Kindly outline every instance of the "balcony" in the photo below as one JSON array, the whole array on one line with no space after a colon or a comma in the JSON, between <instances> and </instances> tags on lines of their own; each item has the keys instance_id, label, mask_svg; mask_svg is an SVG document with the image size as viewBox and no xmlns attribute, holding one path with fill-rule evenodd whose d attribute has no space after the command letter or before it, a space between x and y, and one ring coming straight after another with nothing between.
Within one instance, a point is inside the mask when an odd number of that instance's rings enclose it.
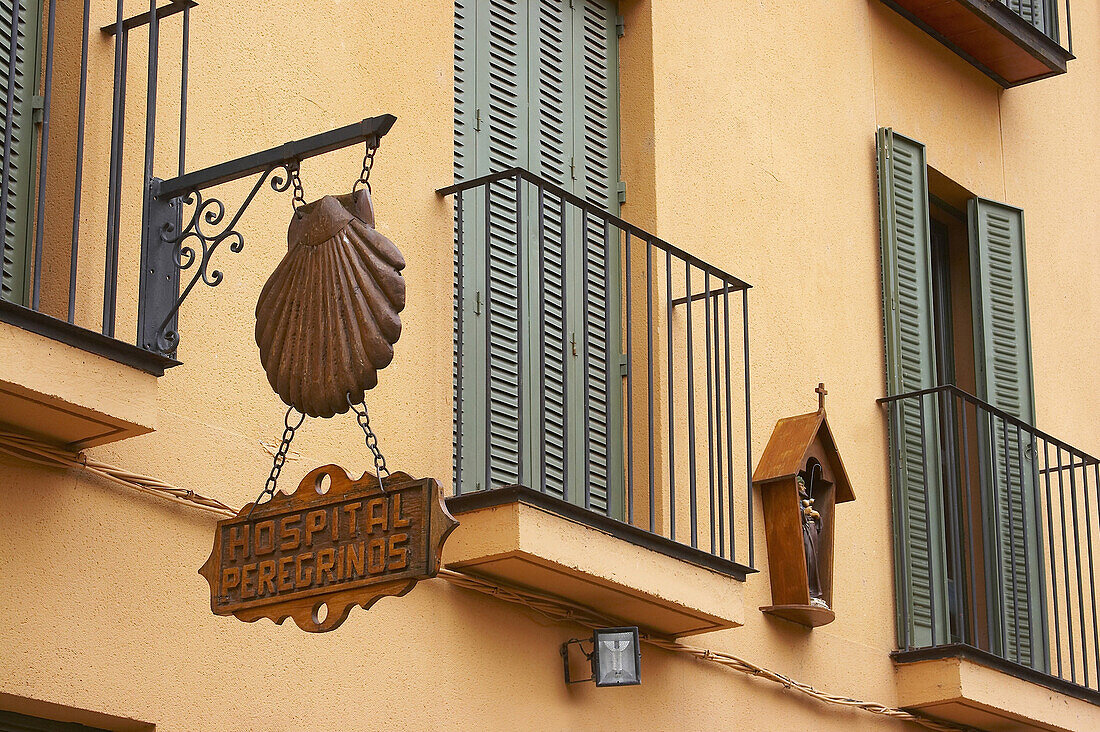
<instances>
[{"instance_id":1,"label":"balcony","mask_svg":"<svg viewBox=\"0 0 1100 732\"><path fill-rule=\"evenodd\" d=\"M888 406L892 444L900 650L894 654L903 688L922 689L904 702L936 715L973 725L985 715L1001 722L980 722L986 728L1082 729L1091 726L1065 717L1069 708L1100 722L1100 699L1100 594L1095 583L1100 556L1100 460L955 387L943 386L879 400ZM1049 706L1048 727L1021 716L1020 710L1038 711ZM938 685L909 682L927 672L939 675ZM1001 677L980 681L982 673ZM1043 703L1026 703L1029 694ZM1055 718L1070 719L1062 727ZM930 672L929 663L943 666Z\"/></svg>"},{"instance_id":2,"label":"balcony","mask_svg":"<svg viewBox=\"0 0 1100 732\"><path fill-rule=\"evenodd\" d=\"M171 0L157 9L130 18L119 15L104 29L92 27L93 10L85 3L47 3L16 0L0 12L0 150L0 211L4 211L2 285L0 293L0 428L79 450L155 430L157 377L178 363L171 349L156 348L142 333L147 324L174 329L175 319L153 318L151 304L167 313L176 298L180 272L146 261L146 199L156 150L183 168L185 154L187 41L192 0ZM161 65L181 68L180 86L170 89L157 83ZM149 57L142 74L127 63L130 52ZM156 108L170 109L177 102L173 119L156 119ZM135 334L131 340L120 336L127 330Z\"/></svg>"},{"instance_id":3,"label":"balcony","mask_svg":"<svg viewBox=\"0 0 1100 732\"><path fill-rule=\"evenodd\" d=\"M182 173L186 148L187 43L176 45L188 36L193 0L171 0L157 9L128 18L120 15L104 29L91 27L91 10L85 15L80 3L37 3L20 0L3 13L4 44L0 50L3 154L0 207L6 214L3 236L4 261L0 321L155 376L177 364L172 349L156 348L145 335L152 300L173 302L180 275L175 268L156 269L146 258L147 191L153 178L154 159L171 157ZM157 82L162 64L182 69L178 88L170 89ZM145 73L135 72L127 60L132 52L149 57ZM157 118L158 107L173 108L173 119ZM127 340L119 334L132 327L135 337ZM132 171L143 163L144 175L138 179ZM125 144L136 137L144 145Z\"/></svg>"},{"instance_id":4,"label":"balcony","mask_svg":"<svg viewBox=\"0 0 1100 732\"><path fill-rule=\"evenodd\" d=\"M611 556L625 556L628 544L649 552L657 576L677 572L660 563L669 557L726 579L740 580L753 571L751 465L748 439L749 393L746 283L527 170L514 168L439 190L454 199L456 218L454 340L454 495L448 505L469 526L475 512L520 504L590 532L577 542L595 542L596 534L615 537L623 548ZM541 549L517 545L455 560L461 566L542 589L551 589L564 571L613 593L587 600L624 612L624 598L668 593L616 585L609 572L580 566L595 557L548 558L554 547ZM656 614L622 618L673 635L733 626L740 621L699 605L678 620ZM518 508L498 521L512 527L525 518Z\"/></svg>"},{"instance_id":5,"label":"balcony","mask_svg":"<svg viewBox=\"0 0 1100 732\"><path fill-rule=\"evenodd\" d=\"M1002 86L1006 88L1065 73L1067 62L1073 58L1069 0L992 0L882 0L890 7L917 25ZM1066 38L1067 48L1059 44L1062 37Z\"/></svg>"}]
</instances>

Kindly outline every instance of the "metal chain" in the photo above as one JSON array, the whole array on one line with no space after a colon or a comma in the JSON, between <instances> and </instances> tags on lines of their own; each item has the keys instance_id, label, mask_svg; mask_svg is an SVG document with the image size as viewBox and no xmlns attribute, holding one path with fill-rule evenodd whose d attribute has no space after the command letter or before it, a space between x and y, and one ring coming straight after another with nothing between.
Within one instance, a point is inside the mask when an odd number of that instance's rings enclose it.
<instances>
[{"instance_id":1,"label":"metal chain","mask_svg":"<svg viewBox=\"0 0 1100 732\"><path fill-rule=\"evenodd\" d=\"M386 465L386 461L379 448L377 438L370 425L369 416L365 402L358 406L352 403L350 393L347 397L349 406L356 415L357 420L365 435L365 445L372 452L380 489L385 491L382 481L383 475L389 476L390 472Z\"/></svg>"},{"instance_id":2,"label":"metal chain","mask_svg":"<svg viewBox=\"0 0 1100 732\"><path fill-rule=\"evenodd\" d=\"M353 184L352 193L356 192L361 185L365 185L369 193L371 189L369 178L374 161L374 157L379 145L377 138L373 138L367 139L365 153L362 165L362 170L358 180Z\"/></svg>"},{"instance_id":3,"label":"metal chain","mask_svg":"<svg viewBox=\"0 0 1100 732\"><path fill-rule=\"evenodd\" d=\"M251 517L253 511L265 498L269 500L274 497L276 491L278 478L285 463L290 444L296 431L304 422L305 414L300 414L296 424L291 424L291 416L294 411L294 407L288 407L284 420L285 429L282 436L280 445L274 457L272 469L264 488L249 511L248 517Z\"/></svg>"},{"instance_id":4,"label":"metal chain","mask_svg":"<svg viewBox=\"0 0 1100 732\"><path fill-rule=\"evenodd\" d=\"M293 187L292 203L292 207L297 215L301 217L300 207L305 205L304 190L300 178L300 170L298 164L294 163L290 168L290 181Z\"/></svg>"}]
</instances>

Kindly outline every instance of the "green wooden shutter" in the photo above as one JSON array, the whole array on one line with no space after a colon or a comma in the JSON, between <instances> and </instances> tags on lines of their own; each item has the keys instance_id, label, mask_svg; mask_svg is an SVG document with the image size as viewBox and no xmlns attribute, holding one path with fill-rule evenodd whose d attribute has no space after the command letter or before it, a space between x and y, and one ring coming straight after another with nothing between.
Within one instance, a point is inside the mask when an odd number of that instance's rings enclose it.
<instances>
[{"instance_id":1,"label":"green wooden shutter","mask_svg":"<svg viewBox=\"0 0 1100 732\"><path fill-rule=\"evenodd\" d=\"M534 438L543 442L534 449L545 454L545 484L539 487L533 464L532 487L543 488L551 495L576 499L577 473L570 468L580 447L576 431L581 422L579 404L571 395L575 375L571 345L573 321L566 305L577 295L567 276L570 263L568 245L576 226L571 207L567 206L565 221L561 217L562 201L547 193L544 198L543 235L543 259L545 336L542 350L534 336L530 340L530 363L537 366L539 358L544 358L545 389L533 397L533 402L542 406L532 414ZM574 86L572 42L573 15L567 0L538 0L533 26L531 96L531 121L534 132L530 156L530 170L572 191L573 170ZM536 323L539 303L536 284L538 261L536 256L530 256L530 267L532 325ZM532 252L538 245L538 219L532 215L528 228ZM540 436L537 423L541 415L543 422ZM537 390L537 375L533 373L532 383Z\"/></svg>"},{"instance_id":2,"label":"green wooden shutter","mask_svg":"<svg viewBox=\"0 0 1100 732\"><path fill-rule=\"evenodd\" d=\"M29 257L31 233L30 218L35 173L33 104L36 88L39 40L39 4L30 0L0 0L0 109L4 109L10 91L14 101L11 120L12 133L9 163L7 208L3 213L3 247L0 274L0 298L20 304L27 304L30 264ZM3 134L9 120L0 116L0 152L3 144ZM18 33L12 35L18 7ZM14 45L15 74L10 73Z\"/></svg>"},{"instance_id":3,"label":"green wooden shutter","mask_svg":"<svg viewBox=\"0 0 1100 732\"><path fill-rule=\"evenodd\" d=\"M924 146L883 127L878 134L878 161L888 393L894 395L937 386L936 371L926 164ZM904 399L891 408L890 428L897 588L899 611L899 644L920 647L947 642L947 600L938 427L938 408L935 396L925 397L923 420L918 399Z\"/></svg>"},{"instance_id":4,"label":"green wooden shutter","mask_svg":"<svg viewBox=\"0 0 1100 732\"><path fill-rule=\"evenodd\" d=\"M491 186L491 228L485 236L484 190L467 192L464 202L462 273L461 309L463 313L461 406L456 401L454 425L463 435L461 456L463 491L517 482L542 489L538 457L545 452L545 491L583 502L585 444L589 450L593 509L608 512L611 475L618 475L617 422L608 416L619 412L618 361L608 357L608 343L618 321L617 278L606 289L603 272L611 265L617 277L618 258L608 257L599 226L589 232L589 299L579 297L584 288L580 217L571 205L561 221L561 200L545 195L543 267L546 329L542 349L538 340L538 220L533 188L524 184L521 220L517 221L515 183L504 181ZM605 0L534 0L458 0L455 18L455 174L461 180L515 166L525 168L617 212L618 150L617 87L617 42L614 10ZM589 369L584 373L581 344L585 323L590 330ZM585 422L584 380L589 383L588 418ZM477 305L483 292L488 294L487 308ZM481 454L487 435L491 448L488 456ZM485 358L490 363L490 378L485 379ZM571 354L574 337L580 356Z\"/></svg>"},{"instance_id":5,"label":"green wooden shutter","mask_svg":"<svg viewBox=\"0 0 1100 732\"><path fill-rule=\"evenodd\" d=\"M484 318L488 319L487 365L487 427L482 433L488 439L488 487L529 482L524 473L524 413L522 341L527 336L521 278L522 254L515 185L505 180L490 187L488 236L483 236L489 252L474 269L484 268ZM479 82L475 96L480 115L479 143L477 150L479 171L489 172L527 164L530 129L527 117L529 98L528 2L524 0L489 0L480 4L477 22L477 73Z\"/></svg>"},{"instance_id":6,"label":"green wooden shutter","mask_svg":"<svg viewBox=\"0 0 1100 732\"><path fill-rule=\"evenodd\" d=\"M1041 553L1036 515L1037 466L1034 457L1035 447L1028 435L996 418L991 424L979 421L980 454L994 456L985 470L983 504L992 509L986 519L988 576L1001 578L1000 586L991 582L990 607L1000 611L990 613L990 636L999 645L1003 629L1008 647L999 649L1007 658L1041 669L1046 667L1046 637ZM1030 345L1023 211L984 199L972 199L968 207L977 391L980 398L1028 423L1035 424Z\"/></svg>"},{"instance_id":7,"label":"green wooden shutter","mask_svg":"<svg viewBox=\"0 0 1100 732\"><path fill-rule=\"evenodd\" d=\"M587 411L587 423L577 425L579 437L588 441L588 479L592 510L621 517L623 511L622 484L621 402L622 394L619 274L619 245L617 229L606 230L599 221L590 220L583 253L573 259L582 269L573 276L587 296L575 318L588 332L587 371L579 374L587 388ZM617 183L619 174L618 143L617 54L616 7L605 0L579 0L574 6L574 71L576 92L573 99L576 167L575 193L603 209L618 213Z\"/></svg>"}]
</instances>

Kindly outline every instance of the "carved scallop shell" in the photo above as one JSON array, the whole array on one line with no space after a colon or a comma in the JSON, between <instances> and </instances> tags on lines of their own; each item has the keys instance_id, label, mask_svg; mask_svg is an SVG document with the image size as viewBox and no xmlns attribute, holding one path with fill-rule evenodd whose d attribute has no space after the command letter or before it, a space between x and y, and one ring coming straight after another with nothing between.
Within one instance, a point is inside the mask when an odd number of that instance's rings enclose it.
<instances>
[{"instance_id":1,"label":"carved scallop shell","mask_svg":"<svg viewBox=\"0 0 1100 732\"><path fill-rule=\"evenodd\" d=\"M404 259L394 244L374 228L373 205L366 189L351 194L324 197L297 210L288 229L288 251L261 291L256 308L256 340L270 384L283 401L310 416L328 417L348 411L348 394L356 404L377 384L377 371L389 364L402 327L399 314L405 306Z\"/></svg>"}]
</instances>

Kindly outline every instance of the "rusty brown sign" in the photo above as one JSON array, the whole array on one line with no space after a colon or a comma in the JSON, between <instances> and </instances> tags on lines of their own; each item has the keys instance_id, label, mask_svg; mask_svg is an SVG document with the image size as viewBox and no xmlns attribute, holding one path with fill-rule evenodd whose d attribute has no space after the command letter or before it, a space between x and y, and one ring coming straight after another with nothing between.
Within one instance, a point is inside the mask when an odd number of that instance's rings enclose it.
<instances>
[{"instance_id":1,"label":"rusty brown sign","mask_svg":"<svg viewBox=\"0 0 1100 732\"><path fill-rule=\"evenodd\" d=\"M292 495L279 492L271 500L252 509L252 504L243 507L236 517L218 522L211 556L199 571L211 585L211 608L216 615L232 615L249 623L265 616L280 624L290 616L303 631L322 632L337 629L356 604L368 609L379 597L405 595L418 581L437 575L443 543L457 524L444 505L440 484L432 478L415 479L400 471L380 481L369 472L355 482L338 466L328 465L309 472Z\"/></svg>"}]
</instances>

